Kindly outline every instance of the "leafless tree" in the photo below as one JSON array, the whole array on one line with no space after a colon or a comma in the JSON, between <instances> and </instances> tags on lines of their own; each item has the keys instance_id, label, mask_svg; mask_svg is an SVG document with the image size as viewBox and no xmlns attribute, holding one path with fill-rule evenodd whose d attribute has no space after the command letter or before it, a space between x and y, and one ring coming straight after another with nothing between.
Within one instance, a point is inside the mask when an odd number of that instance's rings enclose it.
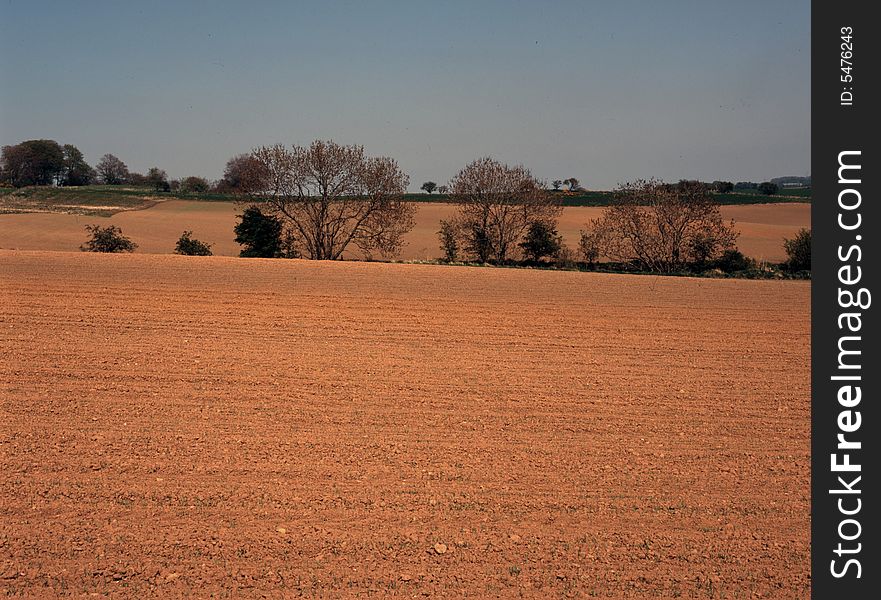
<instances>
[{"instance_id":1,"label":"leafless tree","mask_svg":"<svg viewBox=\"0 0 881 600\"><path fill-rule=\"evenodd\" d=\"M111 185L116 185L125 183L129 175L128 169L124 162L112 154L105 154L97 164L95 168L101 181L106 184Z\"/></svg>"},{"instance_id":2,"label":"leafless tree","mask_svg":"<svg viewBox=\"0 0 881 600\"><path fill-rule=\"evenodd\" d=\"M589 240L598 254L614 261L635 262L645 269L657 272L673 272L689 264L703 262L716 257L725 250L733 248L738 234L733 227L733 221L727 224L723 221L719 207L708 187L698 182L683 181L677 184L666 184L657 180L638 180L621 186L614 192L613 204L606 209L602 217L591 222L589 229Z\"/></svg>"},{"instance_id":3,"label":"leafless tree","mask_svg":"<svg viewBox=\"0 0 881 600\"><path fill-rule=\"evenodd\" d=\"M538 180L523 166L509 166L487 157L476 160L465 167L449 182L452 199L459 207L453 222L462 240L462 247L480 262L496 261L501 263L509 259L531 224L537 222L554 224L561 210L560 205L544 189L543 182Z\"/></svg>"},{"instance_id":4,"label":"leafless tree","mask_svg":"<svg viewBox=\"0 0 881 600\"><path fill-rule=\"evenodd\" d=\"M260 181L264 175L261 164L250 154L240 154L231 158L226 164L223 177L216 186L216 191L227 193L239 193L254 188L256 183Z\"/></svg>"},{"instance_id":5,"label":"leafless tree","mask_svg":"<svg viewBox=\"0 0 881 600\"><path fill-rule=\"evenodd\" d=\"M278 145L258 148L250 154L259 166L260 178L247 184L249 202L259 202L283 219L301 254L310 259L338 260L350 245L355 245L368 259L375 250L384 256L392 256L400 251L403 234L413 228L416 208L402 199L410 180L393 159L384 157L367 157L362 146L346 146L319 140L307 147Z\"/></svg>"}]
</instances>

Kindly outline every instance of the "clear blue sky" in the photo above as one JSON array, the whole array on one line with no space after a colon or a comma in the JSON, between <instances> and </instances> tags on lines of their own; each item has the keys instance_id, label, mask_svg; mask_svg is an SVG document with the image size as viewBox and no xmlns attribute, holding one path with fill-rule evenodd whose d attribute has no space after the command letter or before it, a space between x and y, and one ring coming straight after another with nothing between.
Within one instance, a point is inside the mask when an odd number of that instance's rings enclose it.
<instances>
[{"instance_id":1,"label":"clear blue sky","mask_svg":"<svg viewBox=\"0 0 881 600\"><path fill-rule=\"evenodd\" d=\"M645 2L529 1L200 2L183 0L160 2L0 0L0 145L41 137L78 145L92 165L108 151L139 172L158 165L175 178L194 174L218 179L228 158L263 143L307 143L316 138L363 144L370 154L394 156L411 178L412 190L428 179L443 184L470 160L487 154L509 163L522 163L547 180L577 176L588 188L605 189L639 177L753 180L810 173L810 3L806 1L693 1Z\"/></svg>"}]
</instances>

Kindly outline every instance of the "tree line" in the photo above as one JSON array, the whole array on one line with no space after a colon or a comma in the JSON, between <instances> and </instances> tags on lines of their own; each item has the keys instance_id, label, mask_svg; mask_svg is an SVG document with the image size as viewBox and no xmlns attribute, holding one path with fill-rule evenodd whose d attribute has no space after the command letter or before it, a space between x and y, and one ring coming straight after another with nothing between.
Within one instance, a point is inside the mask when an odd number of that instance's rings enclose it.
<instances>
[{"instance_id":1,"label":"tree line","mask_svg":"<svg viewBox=\"0 0 881 600\"><path fill-rule=\"evenodd\" d=\"M146 174L130 171L126 164L113 154L105 154L93 167L86 162L82 153L77 147L71 144L62 145L53 140L40 139L24 141L19 144L3 146L0 152L0 184L18 188L29 186L44 186L51 185L69 187L85 186L94 184L117 185L127 185L152 188L158 192L180 191L186 193L199 193L206 192L217 186L202 177L194 176L169 180L167 173L158 167L151 167Z\"/></svg>"},{"instance_id":2,"label":"tree line","mask_svg":"<svg viewBox=\"0 0 881 600\"><path fill-rule=\"evenodd\" d=\"M613 201L600 218L585 224L577 249L567 248L556 228L562 208L558 189L565 183L569 192L582 189L576 177L553 182L553 191L524 165L508 165L486 156L466 164L444 187L456 209L452 217L441 222L438 238L444 261L498 264L583 263L592 266L601 260L650 272L668 273L744 264L745 259L736 249L735 223L723 221L715 194L736 188L728 182L681 181L673 184L655 180L639 180L621 185L612 192ZM338 260L346 253L356 253L365 258L397 256L405 234L414 227L415 206L404 198L410 179L390 156L368 156L362 146L317 140L306 146L263 146L228 160L222 181L212 186L233 194L244 208L235 231L244 256L297 257L320 260ZM132 174L121 160L110 154L104 155L93 170L75 147L48 140L33 140L2 148L2 177L16 185L83 185L96 178L107 185L144 184L166 192L173 186L162 169L154 167L145 175ZM208 181L191 176L178 183L179 190L207 191ZM421 187L429 193L440 187L428 181ZM192 240L186 231L182 247L192 247Z\"/></svg>"}]
</instances>

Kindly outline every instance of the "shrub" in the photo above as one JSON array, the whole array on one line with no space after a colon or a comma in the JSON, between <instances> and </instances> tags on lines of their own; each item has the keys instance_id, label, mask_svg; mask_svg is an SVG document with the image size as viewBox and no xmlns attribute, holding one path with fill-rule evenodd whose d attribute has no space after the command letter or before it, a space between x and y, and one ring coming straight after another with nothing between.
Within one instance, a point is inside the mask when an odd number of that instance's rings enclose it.
<instances>
[{"instance_id":1,"label":"shrub","mask_svg":"<svg viewBox=\"0 0 881 600\"><path fill-rule=\"evenodd\" d=\"M727 249L712 265L726 273L744 271L755 268L755 262L751 259L742 254L739 250L733 249Z\"/></svg>"},{"instance_id":2,"label":"shrub","mask_svg":"<svg viewBox=\"0 0 881 600\"><path fill-rule=\"evenodd\" d=\"M195 256L210 256L213 254L211 250L211 245L196 239L192 238L192 231L184 231L176 243L175 254Z\"/></svg>"},{"instance_id":3,"label":"shrub","mask_svg":"<svg viewBox=\"0 0 881 600\"><path fill-rule=\"evenodd\" d=\"M476 259L479 263L487 263L492 260L493 244L489 233L486 228L477 223L473 223L466 231L465 240L465 249L467 253Z\"/></svg>"},{"instance_id":4,"label":"shrub","mask_svg":"<svg viewBox=\"0 0 881 600\"><path fill-rule=\"evenodd\" d=\"M562 245L562 238L558 234L555 224L551 222L541 221L535 221L530 223L523 241L519 245L522 249L527 259L534 262L539 262L542 258L557 256L561 249Z\"/></svg>"},{"instance_id":5,"label":"shrub","mask_svg":"<svg viewBox=\"0 0 881 600\"><path fill-rule=\"evenodd\" d=\"M194 176L184 178L180 183L180 191L184 193L201 193L208 192L210 188L210 183L205 178Z\"/></svg>"},{"instance_id":6,"label":"shrub","mask_svg":"<svg viewBox=\"0 0 881 600\"><path fill-rule=\"evenodd\" d=\"M509 262L525 235L531 223L541 221L549 223L555 221L561 210L559 199L545 191L543 182L535 178L529 170L522 166L508 166L488 157L474 161L463 168L450 182L451 199L457 209L454 217L460 237L462 249L470 258L482 263L492 262L502 264Z\"/></svg>"},{"instance_id":7,"label":"shrub","mask_svg":"<svg viewBox=\"0 0 881 600\"><path fill-rule=\"evenodd\" d=\"M451 221L445 220L441 220L441 229L437 232L439 237L441 250L444 252L443 260L447 262L453 262L457 260L459 248L456 227Z\"/></svg>"},{"instance_id":8,"label":"shrub","mask_svg":"<svg viewBox=\"0 0 881 600\"><path fill-rule=\"evenodd\" d=\"M282 256L282 235L283 225L280 219L272 215L265 214L256 206L250 206L238 217L240 221L234 228L236 235L235 241L244 247L240 252L240 257L250 257L273 258Z\"/></svg>"},{"instance_id":9,"label":"shrub","mask_svg":"<svg viewBox=\"0 0 881 600\"><path fill-rule=\"evenodd\" d=\"M788 257L788 260L785 265L788 270L793 271L809 271L811 268L811 251L812 233L810 229L803 228L797 232L796 236L792 239L788 239L784 238L784 248Z\"/></svg>"},{"instance_id":10,"label":"shrub","mask_svg":"<svg viewBox=\"0 0 881 600\"><path fill-rule=\"evenodd\" d=\"M601 254L600 248L601 242L597 233L582 230L579 245L579 252L584 261L590 266L594 266Z\"/></svg>"},{"instance_id":11,"label":"shrub","mask_svg":"<svg viewBox=\"0 0 881 600\"><path fill-rule=\"evenodd\" d=\"M102 227L98 225L86 225L86 230L90 232L91 237L87 242L80 246L81 251L111 253L133 252L137 248L137 244L132 241L128 238L122 235L122 230L118 227L111 225L106 227Z\"/></svg>"},{"instance_id":12,"label":"shrub","mask_svg":"<svg viewBox=\"0 0 881 600\"><path fill-rule=\"evenodd\" d=\"M696 232L688 242L688 248L691 259L692 265L698 269L701 269L706 267L710 258L717 253L718 247L718 242L714 235L703 232Z\"/></svg>"},{"instance_id":13,"label":"shrub","mask_svg":"<svg viewBox=\"0 0 881 600\"><path fill-rule=\"evenodd\" d=\"M727 249L733 248L738 234L731 223L724 222L717 202L704 183L683 181L673 185L656 180L639 180L621 186L614 192L612 201L600 219L592 221L591 228L600 241L600 254L614 261L631 263L644 270L661 273L674 273L688 265L713 259Z\"/></svg>"},{"instance_id":14,"label":"shrub","mask_svg":"<svg viewBox=\"0 0 881 600\"><path fill-rule=\"evenodd\" d=\"M779 189L778 185L774 183L770 182L763 182L758 185L758 190L761 194L766 195L773 195L777 193Z\"/></svg>"},{"instance_id":15,"label":"shrub","mask_svg":"<svg viewBox=\"0 0 881 600\"><path fill-rule=\"evenodd\" d=\"M554 256L557 267L564 269L574 269L578 266L577 261L577 256L575 251L565 245L561 244Z\"/></svg>"}]
</instances>

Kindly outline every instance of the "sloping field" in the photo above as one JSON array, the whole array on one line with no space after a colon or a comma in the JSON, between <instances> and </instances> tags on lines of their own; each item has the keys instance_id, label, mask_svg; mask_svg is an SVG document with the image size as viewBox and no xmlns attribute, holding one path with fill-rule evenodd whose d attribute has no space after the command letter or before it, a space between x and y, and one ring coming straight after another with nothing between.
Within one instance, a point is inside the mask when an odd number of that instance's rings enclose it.
<instances>
[{"instance_id":1,"label":"sloping field","mask_svg":"<svg viewBox=\"0 0 881 600\"><path fill-rule=\"evenodd\" d=\"M66 214L20 214L0 215L0 248L75 251L86 239L85 224L119 224L124 233L140 245L138 252L153 253L171 253L178 238L185 229L193 230L195 238L214 244L213 251L217 255L237 256L240 248L234 241L235 215L240 211L233 202L164 201L149 209L119 213L109 218ZM785 260L783 237L793 237L800 227L810 227L810 204L790 203L786 204L722 206L721 211L726 219L734 218L741 233L737 246L747 255L772 262ZM450 204L423 203L419 206L415 229L407 235L402 258L425 260L440 257L437 234L441 220L451 216L454 209ZM603 209L596 207L566 207L560 219L559 230L570 247L577 247L580 233L588 221L601 215Z\"/></svg>"},{"instance_id":2,"label":"sloping field","mask_svg":"<svg viewBox=\"0 0 881 600\"><path fill-rule=\"evenodd\" d=\"M414 265L0 251L0 589L9 595L242 596L345 596L394 593L402 596L686 598L807 598L809 588L809 283L717 280Z\"/></svg>"}]
</instances>

